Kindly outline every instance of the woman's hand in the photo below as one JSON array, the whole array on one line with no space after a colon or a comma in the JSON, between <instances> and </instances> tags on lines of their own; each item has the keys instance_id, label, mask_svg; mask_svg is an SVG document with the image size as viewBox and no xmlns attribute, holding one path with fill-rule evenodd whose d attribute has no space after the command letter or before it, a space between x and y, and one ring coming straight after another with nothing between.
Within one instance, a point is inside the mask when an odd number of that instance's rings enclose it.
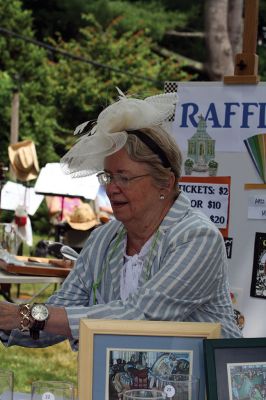
<instances>
[{"instance_id":1,"label":"woman's hand","mask_svg":"<svg viewBox=\"0 0 266 400\"><path fill-rule=\"evenodd\" d=\"M14 304L5 302L0 302L0 330L6 331L10 331L13 329L19 328L20 324L20 318L18 310L18 306Z\"/></svg>"}]
</instances>

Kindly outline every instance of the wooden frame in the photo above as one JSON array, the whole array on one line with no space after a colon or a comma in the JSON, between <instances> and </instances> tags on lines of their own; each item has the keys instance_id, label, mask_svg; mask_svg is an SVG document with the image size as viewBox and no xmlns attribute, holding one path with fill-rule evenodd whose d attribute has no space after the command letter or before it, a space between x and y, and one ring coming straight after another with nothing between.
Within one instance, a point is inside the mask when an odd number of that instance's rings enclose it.
<instances>
[{"instance_id":1,"label":"wooden frame","mask_svg":"<svg viewBox=\"0 0 266 400\"><path fill-rule=\"evenodd\" d=\"M105 320L95 320L83 319L80 323L79 364L78 378L79 382L79 398L83 400L94 400L97 398L104 400L112 400L110 394L109 375L109 368L110 360L107 356L114 350L129 353L133 351L140 353L140 352L161 354L164 352L169 354L173 352L192 353L193 367L190 373L200 377L201 389L200 400L204 400L205 396L205 378L203 352L203 340L207 338L216 338L220 337L220 324L216 323L179 322L165 321Z\"/></svg>"},{"instance_id":2,"label":"wooden frame","mask_svg":"<svg viewBox=\"0 0 266 400\"><path fill-rule=\"evenodd\" d=\"M205 365L207 400L231 400L239 398L243 398L243 391L249 387L249 391L266 390L266 383L262 384L263 388L255 383L254 376L260 376L262 372L266 375L266 338L241 338L237 339L216 339L203 341ZM246 397L251 398L255 398L249 393Z\"/></svg>"}]
</instances>

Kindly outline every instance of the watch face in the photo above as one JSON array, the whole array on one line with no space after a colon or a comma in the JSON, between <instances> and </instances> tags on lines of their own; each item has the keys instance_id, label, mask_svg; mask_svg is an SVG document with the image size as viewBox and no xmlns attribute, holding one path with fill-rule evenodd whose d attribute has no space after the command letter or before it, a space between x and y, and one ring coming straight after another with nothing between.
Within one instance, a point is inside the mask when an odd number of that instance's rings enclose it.
<instances>
[{"instance_id":1,"label":"watch face","mask_svg":"<svg viewBox=\"0 0 266 400\"><path fill-rule=\"evenodd\" d=\"M39 321L43 321L47 319L49 314L48 309L44 304L34 304L31 310L31 315L35 320Z\"/></svg>"}]
</instances>

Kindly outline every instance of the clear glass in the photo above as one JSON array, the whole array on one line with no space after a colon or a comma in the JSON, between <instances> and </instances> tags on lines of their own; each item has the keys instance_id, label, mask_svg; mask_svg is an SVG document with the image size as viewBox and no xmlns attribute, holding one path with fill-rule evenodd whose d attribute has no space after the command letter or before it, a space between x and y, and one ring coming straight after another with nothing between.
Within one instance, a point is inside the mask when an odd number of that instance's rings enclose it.
<instances>
[{"instance_id":1,"label":"clear glass","mask_svg":"<svg viewBox=\"0 0 266 400\"><path fill-rule=\"evenodd\" d=\"M123 400L136 400L134 399L143 400L141 399L148 400L153 400L155 399L160 400L164 399L165 400L166 396L164 395L163 391L155 389L131 389L133 390L128 390L123 393Z\"/></svg>"},{"instance_id":2,"label":"clear glass","mask_svg":"<svg viewBox=\"0 0 266 400\"><path fill-rule=\"evenodd\" d=\"M0 370L0 399L3 400L13 400L13 391L14 379L14 375L12 371L8 370Z\"/></svg>"},{"instance_id":3,"label":"clear glass","mask_svg":"<svg viewBox=\"0 0 266 400\"><path fill-rule=\"evenodd\" d=\"M136 179L144 177L149 176L149 174L144 174L136 176L130 177L127 176L119 173L114 174L110 174L104 171L100 171L102 172L97 173L97 177L100 184L101 185L106 186L112 183L114 183L119 186L124 187L128 187L130 182Z\"/></svg>"},{"instance_id":4,"label":"clear glass","mask_svg":"<svg viewBox=\"0 0 266 400\"><path fill-rule=\"evenodd\" d=\"M191 375L173 374L169 375L157 376L156 379L158 389L163 390L165 394L167 399L178 400L199 400L199 385L200 381L199 378Z\"/></svg>"},{"instance_id":5,"label":"clear glass","mask_svg":"<svg viewBox=\"0 0 266 400\"><path fill-rule=\"evenodd\" d=\"M69 382L53 381L36 381L32 383L31 390L31 400L75 400L75 388L73 384Z\"/></svg>"}]
</instances>

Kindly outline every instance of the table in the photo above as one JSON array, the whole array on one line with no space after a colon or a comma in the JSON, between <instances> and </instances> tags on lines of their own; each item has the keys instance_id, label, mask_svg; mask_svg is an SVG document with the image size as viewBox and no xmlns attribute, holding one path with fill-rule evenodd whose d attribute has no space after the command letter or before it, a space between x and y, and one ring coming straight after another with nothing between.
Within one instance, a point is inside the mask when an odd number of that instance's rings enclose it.
<instances>
[{"instance_id":1,"label":"table","mask_svg":"<svg viewBox=\"0 0 266 400\"><path fill-rule=\"evenodd\" d=\"M43 292L51 284L59 284L63 282L65 278L63 277L51 277L42 276L20 275L12 274L2 270L0 270L0 284L43 284L42 288L35 293L29 301L33 300Z\"/></svg>"}]
</instances>

